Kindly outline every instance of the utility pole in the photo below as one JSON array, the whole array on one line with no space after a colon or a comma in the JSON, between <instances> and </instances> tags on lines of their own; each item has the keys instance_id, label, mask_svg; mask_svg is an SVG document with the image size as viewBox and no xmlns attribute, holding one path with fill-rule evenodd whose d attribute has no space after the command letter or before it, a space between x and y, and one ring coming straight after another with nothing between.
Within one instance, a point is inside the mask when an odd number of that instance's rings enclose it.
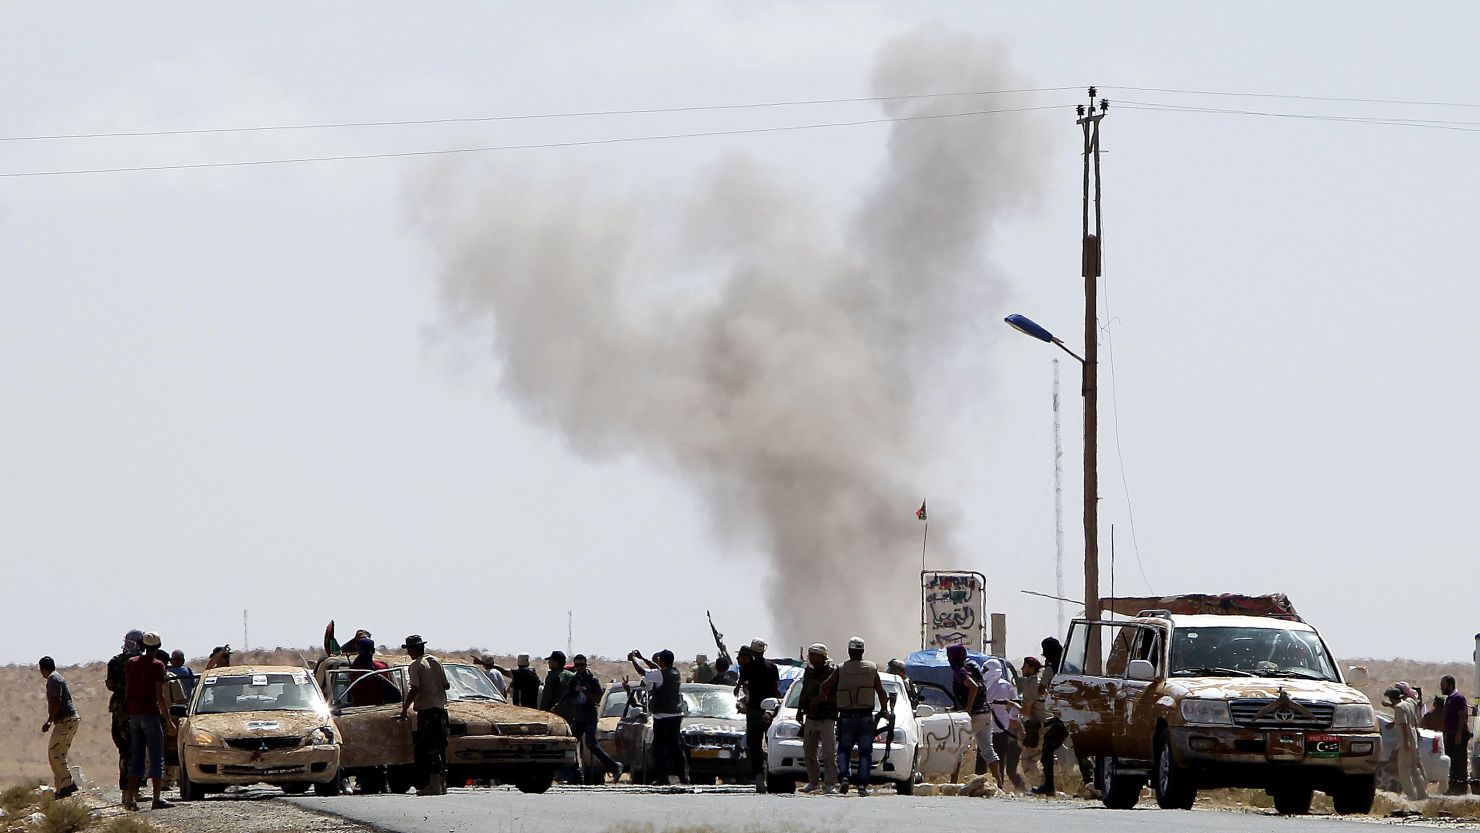
<instances>
[{"instance_id":1,"label":"utility pole","mask_svg":"<svg viewBox=\"0 0 1480 833\"><path fill-rule=\"evenodd\" d=\"M1082 395L1084 400L1084 453L1083 496L1085 561L1085 615L1092 623L1100 620L1097 506L1098 501L1097 446L1097 281L1101 273L1101 190L1099 156L1100 123L1108 110L1108 100L1097 99L1097 88L1088 89L1089 105L1077 107L1077 123L1083 130L1082 274L1085 288L1085 311ZM1086 671L1097 676L1101 672L1100 627L1090 626L1087 643ZM1091 231L1091 208L1093 208L1093 235ZM1091 181L1093 177L1093 202L1091 202Z\"/></svg>"},{"instance_id":2,"label":"utility pole","mask_svg":"<svg viewBox=\"0 0 1480 833\"><path fill-rule=\"evenodd\" d=\"M246 651L249 647L248 636L248 610L244 609L242 613L243 636L242 641L242 651Z\"/></svg>"}]
</instances>

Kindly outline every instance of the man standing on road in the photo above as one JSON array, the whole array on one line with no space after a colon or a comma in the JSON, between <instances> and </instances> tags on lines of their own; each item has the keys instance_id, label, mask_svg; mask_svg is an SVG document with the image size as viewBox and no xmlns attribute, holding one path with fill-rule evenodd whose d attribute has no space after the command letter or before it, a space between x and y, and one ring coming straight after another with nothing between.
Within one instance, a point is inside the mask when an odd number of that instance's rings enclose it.
<instances>
[{"instance_id":1,"label":"man standing on road","mask_svg":"<svg viewBox=\"0 0 1480 833\"><path fill-rule=\"evenodd\" d=\"M127 790L130 747L128 711L126 705L126 673L127 662L141 651L143 630L131 629L124 637L121 652L110 659L106 667L106 687L110 693L109 707L112 738L118 753L119 788L121 792Z\"/></svg>"},{"instance_id":2,"label":"man standing on road","mask_svg":"<svg viewBox=\"0 0 1480 833\"><path fill-rule=\"evenodd\" d=\"M407 669L408 690L402 703L400 719L407 719L409 710L414 706L416 713L416 725L413 733L415 778L418 796L446 795L446 753L449 728L446 691L451 687L442 665L438 659L425 653L426 642L418 635L407 636L403 646L412 660Z\"/></svg>"},{"instance_id":3,"label":"man standing on road","mask_svg":"<svg viewBox=\"0 0 1480 833\"><path fill-rule=\"evenodd\" d=\"M514 705L537 709L540 697L540 679L538 673L530 667L530 656L526 654L520 654L517 659L517 666L511 675L511 685L512 701Z\"/></svg>"},{"instance_id":4,"label":"man standing on road","mask_svg":"<svg viewBox=\"0 0 1480 833\"><path fill-rule=\"evenodd\" d=\"M867 797L872 765L873 743L877 724L875 710L882 711L891 707L875 664L864 660L865 642L861 637L855 636L848 641L849 658L823 683L822 696L835 699L838 709L838 765L842 792L846 794L850 782L855 777L849 774L853 747L858 748L857 795Z\"/></svg>"},{"instance_id":5,"label":"man standing on road","mask_svg":"<svg viewBox=\"0 0 1480 833\"><path fill-rule=\"evenodd\" d=\"M1451 763L1447 795L1465 795L1468 791L1468 747L1471 734L1468 724L1469 708L1465 696L1458 692L1455 679L1451 674L1441 677L1440 689L1445 698L1443 729L1445 753L1450 757Z\"/></svg>"},{"instance_id":6,"label":"man standing on road","mask_svg":"<svg viewBox=\"0 0 1480 833\"><path fill-rule=\"evenodd\" d=\"M1012 727L1019 724L1020 711L1015 699L1017 693L1015 687L1004 679L1001 660L991 657L987 661L984 676L985 696L991 715L991 741L995 755L999 760L995 774L1000 788L1007 789L1003 779L1004 773L1016 792L1022 792L1026 786L1018 770L1021 747Z\"/></svg>"},{"instance_id":7,"label":"man standing on road","mask_svg":"<svg viewBox=\"0 0 1480 833\"><path fill-rule=\"evenodd\" d=\"M991 731L991 714L987 702L985 687L979 673L974 664L968 662L966 646L959 644L946 646L946 655L952 674L953 694L971 719L972 734L976 741L977 753L977 765L972 768L979 774L982 766L989 767L1001 782L998 757L992 744Z\"/></svg>"},{"instance_id":8,"label":"man standing on road","mask_svg":"<svg viewBox=\"0 0 1480 833\"><path fill-rule=\"evenodd\" d=\"M40 674L46 679L46 693L48 716L41 730L43 734L51 731L51 737L48 747L48 759L54 778L55 798L66 798L76 793L78 789L70 772L68 754L80 723L67 682L56 670L55 662L49 655L39 661Z\"/></svg>"},{"instance_id":9,"label":"man standing on road","mask_svg":"<svg viewBox=\"0 0 1480 833\"><path fill-rule=\"evenodd\" d=\"M802 687L798 705L798 719L802 724L804 759L809 781L801 792L814 793L820 790L829 795L835 793L838 779L838 763L836 753L836 730L837 706L835 700L822 697L822 685L837 669L829 659L827 645L816 642L808 648L808 662L800 683ZM819 753L821 756L825 781L819 780Z\"/></svg>"},{"instance_id":10,"label":"man standing on road","mask_svg":"<svg viewBox=\"0 0 1480 833\"><path fill-rule=\"evenodd\" d=\"M1018 686L1019 697L1022 704L1020 713L1023 730L1021 741L1023 750L1021 762L1024 774L1037 778L1040 774L1040 766L1043 725L1051 716L1044 702L1040 675L1043 663L1036 657L1030 656L1024 658L1020 667Z\"/></svg>"},{"instance_id":11,"label":"man standing on road","mask_svg":"<svg viewBox=\"0 0 1480 833\"><path fill-rule=\"evenodd\" d=\"M762 707L763 700L780 697L779 680L779 671L774 663L765 658L766 641L754 638L749 645L740 647L738 660L741 666L734 692L738 697L741 689L745 689L746 743L751 772L758 793L766 792L766 765L764 744L768 715Z\"/></svg>"},{"instance_id":12,"label":"man standing on road","mask_svg":"<svg viewBox=\"0 0 1480 833\"><path fill-rule=\"evenodd\" d=\"M597 743L598 705L604 690L600 682L588 667L587 656L578 653L573 659L574 670L567 690L563 712L569 722L572 733L585 749L585 754L599 762L612 776L614 782L621 780L621 766ZM598 776L593 783L600 784L602 779ZM583 768L586 756L581 758Z\"/></svg>"},{"instance_id":13,"label":"man standing on road","mask_svg":"<svg viewBox=\"0 0 1480 833\"><path fill-rule=\"evenodd\" d=\"M674 655L671 650L664 649L655 653L653 661L648 660L635 650L629 653L628 658L636 670L643 675L643 686L648 692L648 705L653 727L652 760L653 766L652 783L667 786L671 775L678 775L680 784L690 784L687 761L683 750L681 733L682 727L681 676L674 666ZM648 664L645 669L638 661Z\"/></svg>"},{"instance_id":14,"label":"man standing on road","mask_svg":"<svg viewBox=\"0 0 1480 833\"><path fill-rule=\"evenodd\" d=\"M1384 692L1387 703L1393 710L1394 731L1397 736L1397 746L1391 764L1404 795L1410 800L1422 800L1427 798L1426 785L1418 750L1418 718L1416 712L1416 702L1405 697L1401 689L1394 687Z\"/></svg>"},{"instance_id":15,"label":"man standing on road","mask_svg":"<svg viewBox=\"0 0 1480 833\"><path fill-rule=\"evenodd\" d=\"M558 714L560 706L564 698L573 673L565 669L567 657L563 652L555 650L546 659L548 670L539 699L539 710Z\"/></svg>"},{"instance_id":16,"label":"man standing on road","mask_svg":"<svg viewBox=\"0 0 1480 833\"><path fill-rule=\"evenodd\" d=\"M159 635L148 631L141 637L141 652L127 662L125 670L125 699L129 722L130 752L128 785L123 797L123 806L132 812L138 809L138 792L145 775L152 781L153 793L152 809L162 809L174 806L161 799L164 777L164 748L165 722L174 723L174 718L169 713L168 679L164 663L155 656L161 642Z\"/></svg>"}]
</instances>

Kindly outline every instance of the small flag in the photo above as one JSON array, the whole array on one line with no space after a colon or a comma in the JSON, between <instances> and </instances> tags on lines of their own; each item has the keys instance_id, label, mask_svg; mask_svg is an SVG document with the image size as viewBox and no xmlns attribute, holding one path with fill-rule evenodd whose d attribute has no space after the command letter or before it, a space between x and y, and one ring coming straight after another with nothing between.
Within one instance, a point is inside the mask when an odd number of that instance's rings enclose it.
<instances>
[{"instance_id":1,"label":"small flag","mask_svg":"<svg viewBox=\"0 0 1480 833\"><path fill-rule=\"evenodd\" d=\"M923 521L927 520L926 502L922 498L922 504L916 514L918 520Z\"/></svg>"}]
</instances>

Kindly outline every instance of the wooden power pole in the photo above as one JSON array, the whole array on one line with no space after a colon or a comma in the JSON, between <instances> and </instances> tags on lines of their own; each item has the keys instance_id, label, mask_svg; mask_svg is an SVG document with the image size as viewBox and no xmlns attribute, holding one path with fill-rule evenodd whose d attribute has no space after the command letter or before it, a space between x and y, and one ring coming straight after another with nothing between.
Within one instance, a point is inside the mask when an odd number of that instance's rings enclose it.
<instances>
[{"instance_id":1,"label":"wooden power pole","mask_svg":"<svg viewBox=\"0 0 1480 833\"><path fill-rule=\"evenodd\" d=\"M1085 290L1084 344L1082 394L1084 401L1084 434L1083 513L1085 557L1085 616L1092 621L1100 620L1097 505L1098 501L1097 441L1097 281L1101 273L1101 190L1099 156L1100 150L1100 123L1108 110L1108 101L1097 98L1097 88L1089 87L1089 106L1079 105L1077 123L1083 130L1082 274ZM1101 670L1101 628L1092 626L1087 641L1086 671L1098 675ZM1093 233L1091 233L1091 213L1093 213Z\"/></svg>"}]
</instances>

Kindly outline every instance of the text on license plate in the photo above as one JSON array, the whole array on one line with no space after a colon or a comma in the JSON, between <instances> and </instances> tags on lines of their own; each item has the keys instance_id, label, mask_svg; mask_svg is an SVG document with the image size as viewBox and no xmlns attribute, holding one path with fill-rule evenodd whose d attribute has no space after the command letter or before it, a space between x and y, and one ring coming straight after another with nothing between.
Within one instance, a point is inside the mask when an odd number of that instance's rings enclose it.
<instances>
[{"instance_id":1,"label":"text on license plate","mask_svg":"<svg viewBox=\"0 0 1480 833\"><path fill-rule=\"evenodd\" d=\"M695 758L710 759L727 759L731 757L730 750L710 748L696 748L691 751L691 757Z\"/></svg>"},{"instance_id":2,"label":"text on license plate","mask_svg":"<svg viewBox=\"0 0 1480 833\"><path fill-rule=\"evenodd\" d=\"M1309 757L1316 758L1337 758L1340 754L1340 738L1334 735L1322 734L1311 734L1306 736L1306 752Z\"/></svg>"}]
</instances>

